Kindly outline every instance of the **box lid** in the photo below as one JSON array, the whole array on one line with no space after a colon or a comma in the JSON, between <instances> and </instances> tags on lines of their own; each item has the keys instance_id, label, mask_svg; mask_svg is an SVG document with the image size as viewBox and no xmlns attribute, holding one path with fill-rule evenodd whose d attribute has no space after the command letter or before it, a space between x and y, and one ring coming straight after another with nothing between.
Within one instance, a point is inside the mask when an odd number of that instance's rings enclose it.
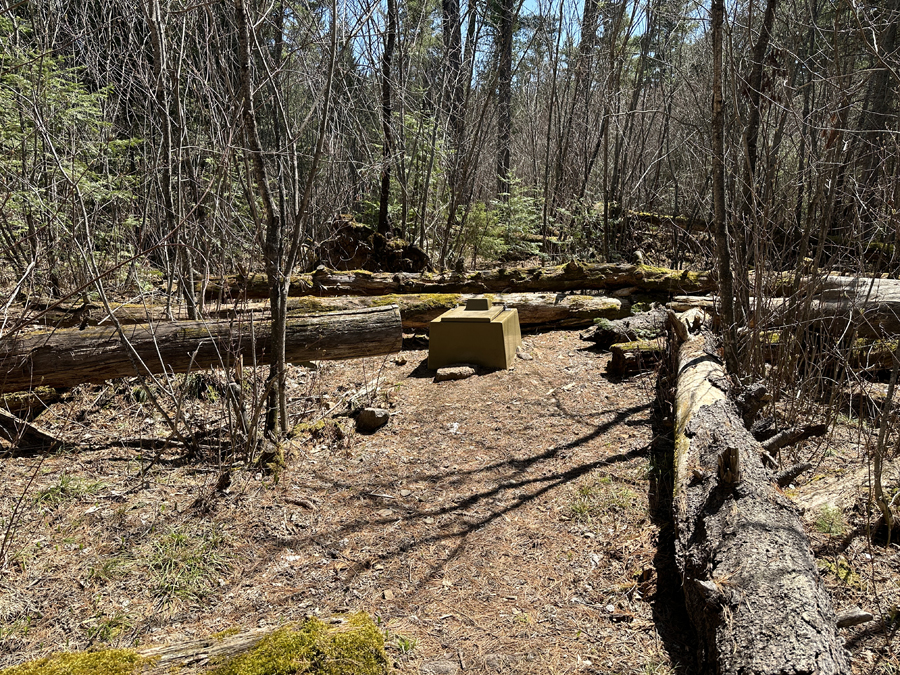
<instances>
[{"instance_id":1,"label":"box lid","mask_svg":"<svg viewBox=\"0 0 900 675\"><path fill-rule=\"evenodd\" d=\"M503 305L482 310L470 309L463 307L459 307L452 309L440 316L440 321L445 322L465 322L488 323L495 319L504 312Z\"/></svg>"}]
</instances>

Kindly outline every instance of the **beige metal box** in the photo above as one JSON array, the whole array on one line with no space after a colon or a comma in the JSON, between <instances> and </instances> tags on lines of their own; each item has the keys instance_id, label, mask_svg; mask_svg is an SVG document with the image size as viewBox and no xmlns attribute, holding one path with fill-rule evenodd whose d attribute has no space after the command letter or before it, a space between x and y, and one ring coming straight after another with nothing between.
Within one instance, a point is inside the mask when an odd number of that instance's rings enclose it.
<instances>
[{"instance_id":1,"label":"beige metal box","mask_svg":"<svg viewBox=\"0 0 900 675\"><path fill-rule=\"evenodd\" d=\"M517 310L493 306L490 298L475 298L467 300L465 307L458 307L448 311L430 322L429 356L428 367L432 370L455 364L469 364L498 369L506 369L511 366L516 355L516 349L521 343L521 335Z\"/></svg>"}]
</instances>

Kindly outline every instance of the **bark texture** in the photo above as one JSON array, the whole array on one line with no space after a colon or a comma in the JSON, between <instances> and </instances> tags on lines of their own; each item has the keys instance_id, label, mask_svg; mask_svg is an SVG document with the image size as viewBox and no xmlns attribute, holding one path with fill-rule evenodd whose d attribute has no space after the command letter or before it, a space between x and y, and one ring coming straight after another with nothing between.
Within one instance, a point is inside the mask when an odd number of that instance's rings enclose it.
<instances>
[{"instance_id":1,"label":"bark texture","mask_svg":"<svg viewBox=\"0 0 900 675\"><path fill-rule=\"evenodd\" d=\"M664 340L640 340L613 344L610 348L611 358L608 368L610 374L618 377L654 369L659 362L664 358L666 348Z\"/></svg>"},{"instance_id":2,"label":"bark texture","mask_svg":"<svg viewBox=\"0 0 900 675\"><path fill-rule=\"evenodd\" d=\"M67 387L137 374L128 350L116 330L110 327L50 331L5 341L0 352L0 393L23 390L38 386ZM125 328L125 337L135 350L144 373L180 372L227 364L240 355L260 365L270 363L269 342L270 322L262 321L252 326L249 321L183 322L133 325ZM287 361L333 360L377 356L398 352L403 344L399 308L392 306L346 312L299 316L288 320L285 349Z\"/></svg>"},{"instance_id":3,"label":"bark texture","mask_svg":"<svg viewBox=\"0 0 900 675\"><path fill-rule=\"evenodd\" d=\"M783 277L775 278L765 284L774 297L766 297L762 305L756 298L750 298L749 305L753 320L762 327L776 327L787 323L793 325L800 321L817 322L833 332L843 333L847 329L855 329L859 338L873 338L900 334L900 279L887 279L828 275L821 278L803 280L800 297L787 298L779 296L790 291ZM693 307L701 307L711 311L721 312L721 304L715 297L676 295L667 306L678 312Z\"/></svg>"},{"instance_id":4,"label":"bark texture","mask_svg":"<svg viewBox=\"0 0 900 675\"><path fill-rule=\"evenodd\" d=\"M601 349L609 349L612 345L640 340L649 340L664 336L666 332L667 313L665 308L659 307L648 312L644 312L617 320L600 322L581 335L581 339L593 342Z\"/></svg>"},{"instance_id":5,"label":"bark texture","mask_svg":"<svg viewBox=\"0 0 900 675\"><path fill-rule=\"evenodd\" d=\"M312 273L293 276L291 284L291 296L315 295L320 296L405 294L415 293L552 292L629 289L653 293L682 294L713 292L716 285L712 273L680 271L642 265L620 264L583 264L572 262L562 266L487 270L458 274L373 273L361 271L339 272L321 267ZM211 280L206 289L209 297L260 299L268 298L268 285L265 277L260 274L246 277L233 276Z\"/></svg>"},{"instance_id":6,"label":"bark texture","mask_svg":"<svg viewBox=\"0 0 900 675\"><path fill-rule=\"evenodd\" d=\"M677 359L676 426L674 516L677 530L676 555L682 575L687 608L701 640L708 672L762 675L839 674L850 673L848 657L837 634L836 620L830 597L822 586L803 526L791 501L772 485L772 477L761 461L761 447L744 425L740 415L725 394L725 370L717 352L704 335L688 339L680 348Z\"/></svg>"},{"instance_id":7,"label":"bark texture","mask_svg":"<svg viewBox=\"0 0 900 675\"><path fill-rule=\"evenodd\" d=\"M630 315L631 303L626 299L594 295L535 293L493 294L494 302L518 309L521 326L539 326L545 328L574 328L592 326L597 319L616 320ZM444 294L411 294L376 297L372 296L306 297L287 299L288 316L324 312L349 311L397 304L400 309L403 328L407 330L423 329L440 314L465 302L472 294L448 293ZM183 308L173 308L171 313L162 305L112 305L113 312L121 324L152 323L173 319L182 320L187 318ZM61 328L80 326L109 325L109 318L100 307L91 305L91 313L69 312L62 309L46 313L29 322ZM208 319L235 319L253 314L260 319L270 317L266 302L237 303L206 311Z\"/></svg>"}]
</instances>

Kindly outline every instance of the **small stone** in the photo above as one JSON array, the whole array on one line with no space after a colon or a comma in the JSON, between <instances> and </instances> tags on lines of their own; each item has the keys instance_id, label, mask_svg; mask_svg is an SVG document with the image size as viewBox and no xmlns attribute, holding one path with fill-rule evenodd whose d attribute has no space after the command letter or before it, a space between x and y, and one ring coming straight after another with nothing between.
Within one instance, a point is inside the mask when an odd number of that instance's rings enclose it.
<instances>
[{"instance_id":1,"label":"small stone","mask_svg":"<svg viewBox=\"0 0 900 675\"><path fill-rule=\"evenodd\" d=\"M429 525L434 523L435 522L434 518L430 517L427 517L423 519L423 521L424 523Z\"/></svg>"},{"instance_id":2,"label":"small stone","mask_svg":"<svg viewBox=\"0 0 900 675\"><path fill-rule=\"evenodd\" d=\"M410 490L406 489L402 489L401 491L400 489L400 494L402 497L406 497L411 495L412 494Z\"/></svg>"},{"instance_id":3,"label":"small stone","mask_svg":"<svg viewBox=\"0 0 900 675\"><path fill-rule=\"evenodd\" d=\"M452 661L443 660L441 661L436 661L423 664L420 671L421 675L456 675L459 670L458 664Z\"/></svg>"},{"instance_id":4,"label":"small stone","mask_svg":"<svg viewBox=\"0 0 900 675\"><path fill-rule=\"evenodd\" d=\"M383 591L383 597L384 599L389 601L394 599L394 594L392 590L388 589Z\"/></svg>"},{"instance_id":5,"label":"small stone","mask_svg":"<svg viewBox=\"0 0 900 675\"><path fill-rule=\"evenodd\" d=\"M475 375L477 370L472 366L462 365L460 366L452 366L439 369L434 379L435 382L466 379Z\"/></svg>"},{"instance_id":6,"label":"small stone","mask_svg":"<svg viewBox=\"0 0 900 675\"><path fill-rule=\"evenodd\" d=\"M394 363L399 366L405 365L408 362L406 357L402 355L397 355L393 360Z\"/></svg>"},{"instance_id":7,"label":"small stone","mask_svg":"<svg viewBox=\"0 0 900 675\"><path fill-rule=\"evenodd\" d=\"M373 432L385 425L390 420L390 414L388 410L381 408L364 408L358 415L356 421L356 430L359 432L368 433Z\"/></svg>"},{"instance_id":8,"label":"small stone","mask_svg":"<svg viewBox=\"0 0 900 675\"><path fill-rule=\"evenodd\" d=\"M533 356L530 354L526 352L519 352L517 355L520 359L528 361L533 360Z\"/></svg>"},{"instance_id":9,"label":"small stone","mask_svg":"<svg viewBox=\"0 0 900 675\"><path fill-rule=\"evenodd\" d=\"M485 656L484 661L485 666L493 671L506 670L513 664L514 659L508 655L493 653Z\"/></svg>"}]
</instances>

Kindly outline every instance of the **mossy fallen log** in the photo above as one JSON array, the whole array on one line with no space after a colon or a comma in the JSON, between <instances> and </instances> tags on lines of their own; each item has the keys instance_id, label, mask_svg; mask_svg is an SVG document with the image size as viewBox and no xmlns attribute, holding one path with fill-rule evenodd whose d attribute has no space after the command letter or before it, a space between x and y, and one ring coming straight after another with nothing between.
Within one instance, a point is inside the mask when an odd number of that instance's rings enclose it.
<instances>
[{"instance_id":1,"label":"mossy fallen log","mask_svg":"<svg viewBox=\"0 0 900 675\"><path fill-rule=\"evenodd\" d=\"M575 328L591 326L596 319L616 319L630 315L631 303L626 299L602 296L567 293L507 293L503 294L487 294L497 304L504 304L519 311L520 325L528 327ZM289 315L301 315L384 307L395 303L400 310L404 330L416 330L426 328L431 321L442 313L464 303L472 294L450 293L428 293L424 294L394 294L383 296L294 297L287 300ZM121 324L156 323L172 320L187 320L183 307L167 308L163 305L112 305L113 312ZM45 325L59 328L79 326L110 325L108 314L94 306L88 314L49 313L36 317ZM205 316L213 320L235 319L253 314L262 321L269 316L267 303L254 302L206 307Z\"/></svg>"},{"instance_id":2,"label":"mossy fallen log","mask_svg":"<svg viewBox=\"0 0 900 675\"><path fill-rule=\"evenodd\" d=\"M377 273L362 271L339 272L321 267L314 272L293 276L290 292L292 296L386 295L391 294L453 293L555 292L594 290L610 290L634 288L651 293L684 294L708 292L716 288L711 272L680 271L643 265L621 264L594 264L571 262L563 265L549 267L513 268L446 274ZM268 282L264 274L253 274L245 276L236 275L210 280L206 287L207 298L224 298L264 299L269 296Z\"/></svg>"},{"instance_id":3,"label":"mossy fallen log","mask_svg":"<svg viewBox=\"0 0 900 675\"><path fill-rule=\"evenodd\" d=\"M271 322L236 319L232 321L200 322L186 321L126 326L122 337L114 327L55 330L7 337L0 346L0 393L23 390L38 386L69 387L84 383L149 373L177 373L230 363L240 355L246 363L266 364L271 361L268 346ZM287 322L286 357L288 361L335 360L385 355L401 350L402 333L399 309L394 305L376 308L291 317Z\"/></svg>"},{"instance_id":4,"label":"mossy fallen log","mask_svg":"<svg viewBox=\"0 0 900 675\"><path fill-rule=\"evenodd\" d=\"M640 313L615 320L604 318L597 320L592 328L586 331L581 335L581 339L595 343L599 349L610 349L613 344L653 339L665 335L667 314L665 308L657 307L647 312Z\"/></svg>"},{"instance_id":5,"label":"mossy fallen log","mask_svg":"<svg viewBox=\"0 0 900 675\"><path fill-rule=\"evenodd\" d=\"M310 618L303 622L245 632L229 631L207 638L158 647L61 653L2 670L0 675L180 675L202 672L211 675L247 675L263 673L294 673L298 675L387 675L389 668L384 646L384 635L367 615L358 613L326 623L316 618Z\"/></svg>"},{"instance_id":6,"label":"mossy fallen log","mask_svg":"<svg viewBox=\"0 0 900 675\"><path fill-rule=\"evenodd\" d=\"M675 400L675 489L673 505L676 534L676 560L681 572L687 609L700 639L704 671L750 675L782 675L790 673L849 674L849 660L838 634L831 600L820 580L809 542L792 502L773 485L773 477L761 461L761 446L746 428L735 404L726 398L726 372L709 336L700 333L681 344L672 339L673 349L677 349L677 384Z\"/></svg>"},{"instance_id":7,"label":"mossy fallen log","mask_svg":"<svg viewBox=\"0 0 900 675\"><path fill-rule=\"evenodd\" d=\"M666 351L665 339L657 340L640 340L622 343L617 343L610 346L611 358L608 368L611 375L618 376L624 376L654 369L664 356Z\"/></svg>"}]
</instances>

